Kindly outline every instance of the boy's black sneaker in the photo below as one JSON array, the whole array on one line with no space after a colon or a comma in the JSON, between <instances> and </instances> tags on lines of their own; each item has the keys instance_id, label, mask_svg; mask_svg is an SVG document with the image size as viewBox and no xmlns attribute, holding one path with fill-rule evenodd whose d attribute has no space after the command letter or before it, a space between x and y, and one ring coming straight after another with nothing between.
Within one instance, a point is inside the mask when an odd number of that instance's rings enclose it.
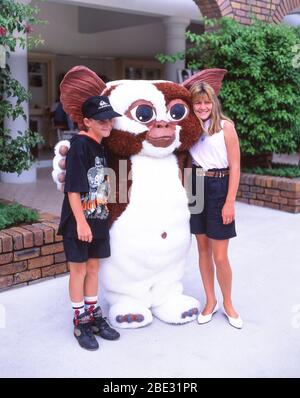
<instances>
[{"instance_id":1,"label":"boy's black sneaker","mask_svg":"<svg viewBox=\"0 0 300 398\"><path fill-rule=\"evenodd\" d=\"M73 320L74 326L74 335L78 342L81 347L88 350L96 350L100 347L93 333L92 328L92 319L89 313L85 312Z\"/></svg>"},{"instance_id":2,"label":"boy's black sneaker","mask_svg":"<svg viewBox=\"0 0 300 398\"><path fill-rule=\"evenodd\" d=\"M107 340L117 340L120 336L120 335L117 331L110 327L110 326L106 320L106 318L102 317L102 312L100 307L98 306L99 307L95 308L91 314L93 319L92 324L92 329L93 333Z\"/></svg>"}]
</instances>

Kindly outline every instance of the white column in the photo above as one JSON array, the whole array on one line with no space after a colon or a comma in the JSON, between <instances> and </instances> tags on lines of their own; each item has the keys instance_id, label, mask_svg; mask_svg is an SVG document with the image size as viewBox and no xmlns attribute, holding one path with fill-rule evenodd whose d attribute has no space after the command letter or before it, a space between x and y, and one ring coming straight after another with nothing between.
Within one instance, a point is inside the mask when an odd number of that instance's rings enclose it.
<instances>
[{"instance_id":1,"label":"white column","mask_svg":"<svg viewBox=\"0 0 300 398\"><path fill-rule=\"evenodd\" d=\"M11 71L12 77L18 81L28 91L28 68L27 47L23 49L17 46L15 52L11 52L10 56L7 60ZM29 106L28 102L24 102L22 105L27 119L25 121L22 116L14 120L7 118L4 121L4 127L10 129L12 138L16 138L18 131L25 132L29 127ZM28 171L24 171L18 177L17 173L1 173L1 181L9 183L24 183L36 181L36 165L33 165ZM8 99L14 106L16 102L16 98L10 98ZM19 0L20 3L28 4L30 0ZM27 34L22 34L21 37L26 38Z\"/></svg>"},{"instance_id":2,"label":"white column","mask_svg":"<svg viewBox=\"0 0 300 398\"><path fill-rule=\"evenodd\" d=\"M187 26L190 24L190 20L188 18L174 17L168 17L164 19L166 43L165 48L165 53L169 55L175 54L179 52L185 52L186 46L186 41L185 34ZM167 63L165 71L166 73L166 79L171 81L178 82L178 75L177 73L178 69L185 69L185 64L184 60L182 61L177 61L174 63Z\"/></svg>"}]
</instances>

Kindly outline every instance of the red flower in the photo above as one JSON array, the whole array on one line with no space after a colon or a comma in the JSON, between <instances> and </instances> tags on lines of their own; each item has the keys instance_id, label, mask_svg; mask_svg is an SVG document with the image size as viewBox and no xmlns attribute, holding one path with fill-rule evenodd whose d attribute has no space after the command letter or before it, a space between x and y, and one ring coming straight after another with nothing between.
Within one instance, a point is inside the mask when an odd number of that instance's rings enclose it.
<instances>
[{"instance_id":1,"label":"red flower","mask_svg":"<svg viewBox=\"0 0 300 398\"><path fill-rule=\"evenodd\" d=\"M2 26L0 26L0 37L3 36L5 36L7 32L6 28L5 28Z\"/></svg>"},{"instance_id":2,"label":"red flower","mask_svg":"<svg viewBox=\"0 0 300 398\"><path fill-rule=\"evenodd\" d=\"M26 24L25 27L25 31L26 33L30 33L33 32L34 29L33 28L30 24Z\"/></svg>"}]
</instances>

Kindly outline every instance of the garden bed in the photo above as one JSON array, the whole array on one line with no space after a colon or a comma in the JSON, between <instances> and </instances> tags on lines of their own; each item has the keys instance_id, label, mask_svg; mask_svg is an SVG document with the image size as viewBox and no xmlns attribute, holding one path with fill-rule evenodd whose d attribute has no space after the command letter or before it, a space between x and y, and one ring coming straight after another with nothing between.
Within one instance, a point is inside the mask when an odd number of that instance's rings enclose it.
<instances>
[{"instance_id":1,"label":"garden bed","mask_svg":"<svg viewBox=\"0 0 300 398\"><path fill-rule=\"evenodd\" d=\"M30 224L22 224L18 226L0 230L0 291L15 286L23 286L34 283L39 280L50 278L68 272L68 267L63 248L62 237L57 235L57 231L59 222L59 218L47 213L43 213L39 215L40 217L39 222Z\"/></svg>"},{"instance_id":2,"label":"garden bed","mask_svg":"<svg viewBox=\"0 0 300 398\"><path fill-rule=\"evenodd\" d=\"M237 195L237 201L259 206L267 207L292 213L300 213L300 178L290 178L271 176L260 175L245 173L241 173L239 189Z\"/></svg>"}]
</instances>

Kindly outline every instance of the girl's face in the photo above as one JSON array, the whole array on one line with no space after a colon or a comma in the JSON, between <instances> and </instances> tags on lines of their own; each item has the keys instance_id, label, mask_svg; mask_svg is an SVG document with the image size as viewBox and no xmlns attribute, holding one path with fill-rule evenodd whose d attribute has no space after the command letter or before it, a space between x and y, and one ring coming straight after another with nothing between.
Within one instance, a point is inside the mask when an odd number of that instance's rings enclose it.
<instances>
[{"instance_id":1,"label":"girl's face","mask_svg":"<svg viewBox=\"0 0 300 398\"><path fill-rule=\"evenodd\" d=\"M212 111L213 104L210 100L207 95L201 95L197 97L196 97L193 102L193 110L197 117L203 121L205 121L210 118Z\"/></svg>"}]
</instances>

